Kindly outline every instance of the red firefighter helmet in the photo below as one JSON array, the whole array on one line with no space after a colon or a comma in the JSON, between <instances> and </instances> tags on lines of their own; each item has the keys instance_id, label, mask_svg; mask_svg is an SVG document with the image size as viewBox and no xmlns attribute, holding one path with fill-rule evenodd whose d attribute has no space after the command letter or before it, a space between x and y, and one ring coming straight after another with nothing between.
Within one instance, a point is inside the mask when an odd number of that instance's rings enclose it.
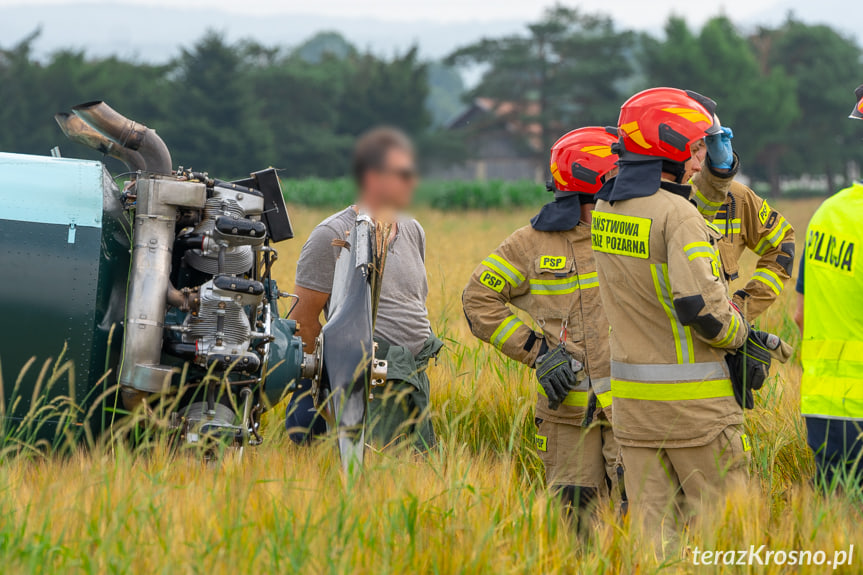
<instances>
[{"instance_id":1,"label":"red firefighter helmet","mask_svg":"<svg viewBox=\"0 0 863 575\"><path fill-rule=\"evenodd\" d=\"M584 127L570 132L560 138L551 148L550 167L556 189L561 191L594 194L600 189L603 183L602 178L616 167L618 157L611 147L619 141L615 130L601 127Z\"/></svg>"},{"instance_id":2,"label":"red firefighter helmet","mask_svg":"<svg viewBox=\"0 0 863 575\"><path fill-rule=\"evenodd\" d=\"M856 119L863 119L863 85L859 85L855 91L856 103L855 107L849 116L849 118Z\"/></svg>"},{"instance_id":3,"label":"red firefighter helmet","mask_svg":"<svg viewBox=\"0 0 863 575\"><path fill-rule=\"evenodd\" d=\"M706 135L719 133L721 127L715 116L715 102L695 92L672 88L653 88L638 93L625 102L621 108L618 126L625 151L648 159L661 158L683 163L691 157L690 144Z\"/></svg>"}]
</instances>

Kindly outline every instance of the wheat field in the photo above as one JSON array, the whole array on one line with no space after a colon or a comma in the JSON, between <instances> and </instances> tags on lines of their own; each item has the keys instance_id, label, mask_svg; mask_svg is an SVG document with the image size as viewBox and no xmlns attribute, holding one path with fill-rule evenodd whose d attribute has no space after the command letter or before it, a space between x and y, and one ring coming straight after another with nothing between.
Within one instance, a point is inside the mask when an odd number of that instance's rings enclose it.
<instances>
[{"instance_id":1,"label":"wheat field","mask_svg":"<svg viewBox=\"0 0 863 575\"><path fill-rule=\"evenodd\" d=\"M805 444L805 427L798 415L800 368L796 361L778 368L746 418L754 449L751 488L701 511L694 522L681 534L679 547L660 561L652 554L644 536L606 508L585 540L576 536L543 486L541 466L532 449L532 374L471 337L460 308L460 292L474 266L514 229L527 223L531 211L453 213L420 210L415 214L426 230L430 295L428 305L433 326L448 346L431 373L435 425L440 444L425 457L409 453L369 453L363 474L347 479L341 475L334 445L326 440L311 449L292 446L281 430L282 409L269 414L264 445L210 465L193 455L173 454L161 444L133 453L120 442L79 450L69 456L5 456L0 464L0 573L506 573L785 573L793 569L780 566L695 566L692 561L693 549L748 549L750 545L779 549L841 549L863 540L860 494L816 494L807 481L814 467ZM760 324L796 344L798 337L790 317L795 296L790 286ZM798 244L817 200L776 204L798 230ZM301 238L280 245L279 283L290 289ZM294 207L293 225L302 239L327 212ZM859 563L839 570L862 572ZM811 568L810 572L824 572L832 567Z\"/></svg>"}]
</instances>

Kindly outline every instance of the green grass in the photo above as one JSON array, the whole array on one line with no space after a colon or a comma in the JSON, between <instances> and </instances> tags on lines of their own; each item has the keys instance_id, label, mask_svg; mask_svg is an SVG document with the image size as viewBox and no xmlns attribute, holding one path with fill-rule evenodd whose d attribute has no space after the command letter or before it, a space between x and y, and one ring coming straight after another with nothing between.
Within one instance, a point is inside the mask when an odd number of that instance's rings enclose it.
<instances>
[{"instance_id":1,"label":"green grass","mask_svg":"<svg viewBox=\"0 0 863 575\"><path fill-rule=\"evenodd\" d=\"M457 181L430 180L421 182L416 192L418 204L441 210L492 209L505 209L529 206L538 206L552 199L551 194L547 193L543 186L529 181L514 182L490 181ZM354 203L356 193L355 184L347 178L335 179L305 178L281 180L286 202L307 207L317 207L335 209Z\"/></svg>"}]
</instances>

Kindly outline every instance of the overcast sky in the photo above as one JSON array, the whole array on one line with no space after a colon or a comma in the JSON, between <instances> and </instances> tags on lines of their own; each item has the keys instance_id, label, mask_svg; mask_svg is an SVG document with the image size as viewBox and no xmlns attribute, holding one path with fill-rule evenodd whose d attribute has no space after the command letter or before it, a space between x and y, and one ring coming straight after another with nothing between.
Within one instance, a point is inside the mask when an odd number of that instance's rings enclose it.
<instances>
[{"instance_id":1,"label":"overcast sky","mask_svg":"<svg viewBox=\"0 0 863 575\"><path fill-rule=\"evenodd\" d=\"M453 22L528 19L536 18L545 7L553 5L554 0L268 0L112 0L117 4L192 8L239 12L246 14L310 14L375 18L383 20L430 20L440 22ZM738 20L761 13L775 5L781 4L780 0L724 0L720 2L683 0L583 0L576 2L569 0L565 4L578 5L591 12L600 11L613 15L617 21L628 26L641 28L653 26L664 21L669 13L676 12L695 24L723 10ZM80 4L82 0L0 0L0 6L12 6L46 4ZM858 0L847 0L852 4Z\"/></svg>"},{"instance_id":2,"label":"overcast sky","mask_svg":"<svg viewBox=\"0 0 863 575\"><path fill-rule=\"evenodd\" d=\"M152 62L165 62L198 40L209 29L218 31L229 41L252 38L267 46L295 46L318 31L336 30L359 48L388 56L418 44L423 58L439 58L480 39L524 32L525 24L536 21L556 0L0 0L0 47L13 45L37 29L42 31L33 48L38 58L60 49L82 49L92 56L114 55ZM779 25L791 10L797 18L810 23L827 23L863 41L857 15L863 13L859 0L562 0L565 5L580 7L584 12L610 14L620 28L660 33L670 14L683 17L696 29L710 17L726 13L746 34L761 25Z\"/></svg>"}]
</instances>

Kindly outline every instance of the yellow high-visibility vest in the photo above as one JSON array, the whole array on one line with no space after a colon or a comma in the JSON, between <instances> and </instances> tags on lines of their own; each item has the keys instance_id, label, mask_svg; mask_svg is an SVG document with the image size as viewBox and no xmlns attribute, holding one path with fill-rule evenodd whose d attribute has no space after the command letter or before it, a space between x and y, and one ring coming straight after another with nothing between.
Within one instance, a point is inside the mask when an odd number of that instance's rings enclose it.
<instances>
[{"instance_id":1,"label":"yellow high-visibility vest","mask_svg":"<svg viewBox=\"0 0 863 575\"><path fill-rule=\"evenodd\" d=\"M807 231L804 268L804 287L805 297L802 360L804 369L801 394L801 412L805 416L833 419L863 420L863 268L863 187L862 183L856 183L824 202L814 215Z\"/></svg>"}]
</instances>

